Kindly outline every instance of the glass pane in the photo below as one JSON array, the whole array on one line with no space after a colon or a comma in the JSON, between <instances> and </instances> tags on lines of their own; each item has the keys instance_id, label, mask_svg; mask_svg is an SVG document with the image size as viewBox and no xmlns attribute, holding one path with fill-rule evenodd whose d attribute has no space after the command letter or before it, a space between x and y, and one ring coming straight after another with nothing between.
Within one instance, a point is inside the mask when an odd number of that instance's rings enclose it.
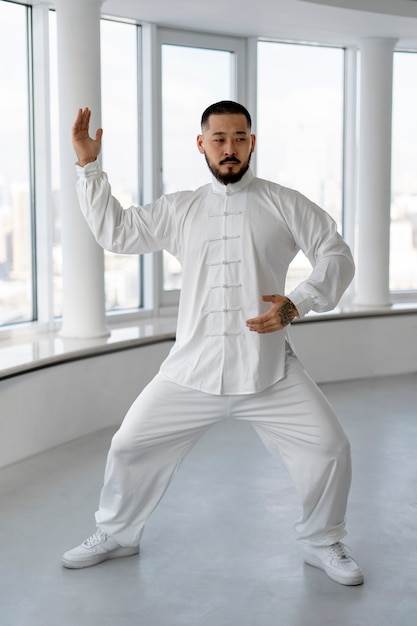
<instances>
[{"instance_id":1,"label":"glass pane","mask_svg":"<svg viewBox=\"0 0 417 626\"><path fill-rule=\"evenodd\" d=\"M233 53L226 51L164 44L162 48L162 108L163 130L163 189L165 193L188 189L194 189L210 181L210 177L204 157L197 152L196 138L200 131L200 123L201 115L205 108L214 102L235 97L232 91L234 57ZM174 290L181 288L181 268L178 261L164 251L164 269L163 290Z\"/></svg>"},{"instance_id":2,"label":"glass pane","mask_svg":"<svg viewBox=\"0 0 417 626\"><path fill-rule=\"evenodd\" d=\"M335 219L341 230L343 199L343 119L344 81L344 49L270 42L258 42L258 111L257 134L257 172L259 176L298 190L322 207ZM310 273L311 267L305 256L300 252L291 264L287 279L286 292L290 291Z\"/></svg>"},{"instance_id":3,"label":"glass pane","mask_svg":"<svg viewBox=\"0 0 417 626\"><path fill-rule=\"evenodd\" d=\"M0 57L3 61L0 65L0 153L0 325L33 320L32 273L32 235L29 149L28 68L27 9L23 6L0 1Z\"/></svg>"},{"instance_id":4,"label":"glass pane","mask_svg":"<svg viewBox=\"0 0 417 626\"><path fill-rule=\"evenodd\" d=\"M113 192L125 209L138 202L139 141L138 84L138 65L137 26L130 24L103 20L101 24L101 71L103 144L103 167L109 175ZM140 298L141 289L140 280L140 261L136 255L121 255L105 252L105 273L106 307L108 311L137 308L141 305Z\"/></svg>"},{"instance_id":5,"label":"glass pane","mask_svg":"<svg viewBox=\"0 0 417 626\"><path fill-rule=\"evenodd\" d=\"M396 52L394 56L393 105L392 173L391 227L390 232L390 290L417 290L417 179L416 175L417 161L417 123L416 119L417 101L417 83L410 78L417 74L417 53L404 53Z\"/></svg>"},{"instance_id":6,"label":"glass pane","mask_svg":"<svg viewBox=\"0 0 417 626\"><path fill-rule=\"evenodd\" d=\"M59 204L60 174L59 133L59 106L58 101L59 97L58 90L57 27L56 12L51 10L49 13L49 50L50 72L50 109L51 113L50 118L51 140L51 176L53 208L53 285L54 317L62 317L63 284L62 273L61 213Z\"/></svg>"}]
</instances>

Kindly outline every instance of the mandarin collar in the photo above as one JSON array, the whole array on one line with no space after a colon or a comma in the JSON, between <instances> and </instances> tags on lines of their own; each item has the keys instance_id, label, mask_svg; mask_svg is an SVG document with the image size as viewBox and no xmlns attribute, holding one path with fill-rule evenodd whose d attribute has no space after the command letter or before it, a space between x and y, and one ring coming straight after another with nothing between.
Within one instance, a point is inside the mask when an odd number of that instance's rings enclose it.
<instances>
[{"instance_id":1,"label":"mandarin collar","mask_svg":"<svg viewBox=\"0 0 417 626\"><path fill-rule=\"evenodd\" d=\"M212 189L214 193L223 194L233 194L243 190L247 187L253 179L254 175L251 169L249 168L238 182L225 185L212 176Z\"/></svg>"}]
</instances>

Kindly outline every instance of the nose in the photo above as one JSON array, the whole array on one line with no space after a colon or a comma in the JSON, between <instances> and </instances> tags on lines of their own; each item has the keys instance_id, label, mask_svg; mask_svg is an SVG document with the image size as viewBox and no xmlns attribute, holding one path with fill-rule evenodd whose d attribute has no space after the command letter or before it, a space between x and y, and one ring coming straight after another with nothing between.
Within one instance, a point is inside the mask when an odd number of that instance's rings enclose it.
<instances>
[{"instance_id":1,"label":"nose","mask_svg":"<svg viewBox=\"0 0 417 626\"><path fill-rule=\"evenodd\" d=\"M233 141L231 140L225 142L223 147L224 149L224 154L227 156L234 156L236 152L235 146Z\"/></svg>"}]
</instances>

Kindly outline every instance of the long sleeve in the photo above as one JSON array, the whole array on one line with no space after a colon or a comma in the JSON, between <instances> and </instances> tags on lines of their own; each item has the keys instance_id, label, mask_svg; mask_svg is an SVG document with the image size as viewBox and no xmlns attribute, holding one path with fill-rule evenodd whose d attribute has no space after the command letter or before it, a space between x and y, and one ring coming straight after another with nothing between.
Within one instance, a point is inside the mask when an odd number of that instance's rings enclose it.
<instances>
[{"instance_id":1,"label":"long sleeve","mask_svg":"<svg viewBox=\"0 0 417 626\"><path fill-rule=\"evenodd\" d=\"M107 176L101 169L99 162L95 161L83 167L76 166L78 176L76 189L81 210L93 234L100 246L109 251L128 254L140 254L165 249L175 254L174 217L173 206L176 194L169 196L164 196L152 203L143 207L131 207L124 209L112 195Z\"/></svg>"},{"instance_id":2,"label":"long sleeve","mask_svg":"<svg viewBox=\"0 0 417 626\"><path fill-rule=\"evenodd\" d=\"M337 231L336 223L326 212L300 194L298 193L292 223L290 227L298 246L308 258L313 268L311 273L307 279L299 284L288 296L295 304L301 317L311 310L322 312L333 309L337 304L353 278L355 271L354 263L350 249Z\"/></svg>"}]
</instances>

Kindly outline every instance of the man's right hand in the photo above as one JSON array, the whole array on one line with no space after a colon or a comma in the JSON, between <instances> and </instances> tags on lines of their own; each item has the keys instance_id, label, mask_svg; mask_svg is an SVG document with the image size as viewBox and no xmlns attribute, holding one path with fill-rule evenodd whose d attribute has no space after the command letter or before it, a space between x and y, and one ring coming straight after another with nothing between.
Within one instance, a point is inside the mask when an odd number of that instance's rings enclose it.
<instances>
[{"instance_id":1,"label":"man's right hand","mask_svg":"<svg viewBox=\"0 0 417 626\"><path fill-rule=\"evenodd\" d=\"M72 128L72 140L73 146L78 158L78 165L83 167L87 164L96 160L101 150L101 140L103 131L100 127L96 132L95 140L89 136L89 127L91 112L88 108L83 109L85 110L79 109L76 119Z\"/></svg>"}]
</instances>

